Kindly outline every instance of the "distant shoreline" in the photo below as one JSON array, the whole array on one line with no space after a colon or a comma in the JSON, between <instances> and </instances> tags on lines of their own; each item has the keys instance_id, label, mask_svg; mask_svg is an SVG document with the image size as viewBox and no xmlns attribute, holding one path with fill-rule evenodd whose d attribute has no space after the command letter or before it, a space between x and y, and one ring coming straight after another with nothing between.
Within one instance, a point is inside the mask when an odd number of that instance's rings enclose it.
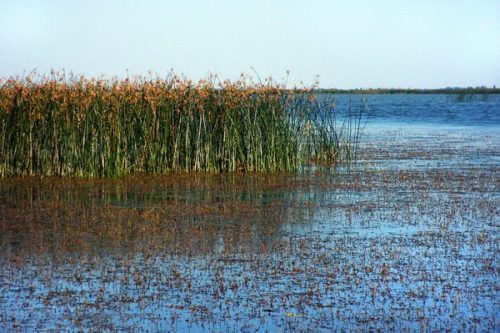
<instances>
[{"instance_id":1,"label":"distant shoreline","mask_svg":"<svg viewBox=\"0 0 500 333\"><path fill-rule=\"evenodd\" d=\"M366 89L314 89L312 93L323 94L456 94L460 95L469 94L473 95L478 94L500 94L500 88L492 88L478 87L476 88L451 88L429 89L398 89L388 88Z\"/></svg>"}]
</instances>

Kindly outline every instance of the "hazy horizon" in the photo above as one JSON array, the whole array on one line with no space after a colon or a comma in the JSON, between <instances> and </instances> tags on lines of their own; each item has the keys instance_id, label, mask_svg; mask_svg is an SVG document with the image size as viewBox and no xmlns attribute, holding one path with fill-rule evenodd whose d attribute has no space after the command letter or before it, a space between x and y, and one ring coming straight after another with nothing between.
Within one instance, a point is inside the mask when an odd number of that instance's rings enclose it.
<instances>
[{"instance_id":1,"label":"hazy horizon","mask_svg":"<svg viewBox=\"0 0 500 333\"><path fill-rule=\"evenodd\" d=\"M30 0L9 0L0 2L0 77L23 76L35 69L41 74L49 74L51 69L88 77L126 77L141 76L166 77L170 70L195 81L216 74L223 79L237 80L242 72L258 80L271 76L278 82L287 82L288 86L310 86L319 76L319 87L325 89L367 89L371 88L432 89L456 87L500 86L500 2L492 0L476 2L443 0L438 2L429 0L369 2L365 1L312 1L306 4L298 1L256 1L252 2L217 0L205 3L192 0L166 2L155 0L141 2L112 0L103 2L53 0L49 2Z\"/></svg>"}]
</instances>

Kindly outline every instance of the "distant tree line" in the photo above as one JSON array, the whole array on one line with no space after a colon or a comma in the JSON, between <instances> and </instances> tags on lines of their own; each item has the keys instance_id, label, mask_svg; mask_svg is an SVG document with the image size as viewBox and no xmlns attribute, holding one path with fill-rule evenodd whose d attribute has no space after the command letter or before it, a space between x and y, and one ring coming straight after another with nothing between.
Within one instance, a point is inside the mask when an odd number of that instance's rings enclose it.
<instances>
[{"instance_id":1,"label":"distant tree line","mask_svg":"<svg viewBox=\"0 0 500 333\"><path fill-rule=\"evenodd\" d=\"M457 87L451 87L435 89L418 89L386 88L371 88L363 89L365 88L355 89L315 89L314 92L320 94L500 94L500 88L492 87L494 88L488 88L483 86L481 87L469 87L465 88Z\"/></svg>"}]
</instances>

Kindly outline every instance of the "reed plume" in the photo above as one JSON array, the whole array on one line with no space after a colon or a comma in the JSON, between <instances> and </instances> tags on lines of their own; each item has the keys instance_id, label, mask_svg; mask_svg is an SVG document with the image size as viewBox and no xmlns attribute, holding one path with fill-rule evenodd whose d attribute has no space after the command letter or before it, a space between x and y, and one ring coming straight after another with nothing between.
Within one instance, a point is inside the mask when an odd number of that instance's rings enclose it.
<instances>
[{"instance_id":1,"label":"reed plume","mask_svg":"<svg viewBox=\"0 0 500 333\"><path fill-rule=\"evenodd\" d=\"M0 176L60 176L83 177L115 177L135 173L158 174L183 171L206 172L230 172L234 171L263 172L296 170L307 163L323 161L334 163L350 158L352 133L345 133L346 126L339 127L335 120L333 102L325 97L319 98L313 92L314 87L288 89L270 78L263 82L255 82L244 74L236 81L222 81L216 76L195 82L170 72L167 78L99 79L52 71L48 77L32 73L26 77L14 77L0 81Z\"/></svg>"}]
</instances>

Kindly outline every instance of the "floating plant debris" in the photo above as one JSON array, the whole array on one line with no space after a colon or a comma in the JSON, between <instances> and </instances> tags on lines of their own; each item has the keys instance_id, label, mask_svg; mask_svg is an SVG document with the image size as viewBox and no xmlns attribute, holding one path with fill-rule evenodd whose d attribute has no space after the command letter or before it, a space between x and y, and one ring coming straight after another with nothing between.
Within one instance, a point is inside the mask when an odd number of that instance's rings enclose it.
<instances>
[{"instance_id":1,"label":"floating plant debris","mask_svg":"<svg viewBox=\"0 0 500 333\"><path fill-rule=\"evenodd\" d=\"M111 179L32 178L2 178L0 185L0 331L69 331L140 332L163 331L175 332L358 331L495 331L500 325L500 168L497 162L500 135L485 131L444 131L439 128L440 140L435 140L436 132L418 133L418 145L413 145L408 133L395 134L388 144L385 137L368 132L371 140L360 147L364 160L348 166L318 167L294 173L228 173L224 174L180 173L162 176L137 175ZM470 135L484 143L466 143ZM461 147L456 147L457 138L468 138Z\"/></svg>"}]
</instances>

